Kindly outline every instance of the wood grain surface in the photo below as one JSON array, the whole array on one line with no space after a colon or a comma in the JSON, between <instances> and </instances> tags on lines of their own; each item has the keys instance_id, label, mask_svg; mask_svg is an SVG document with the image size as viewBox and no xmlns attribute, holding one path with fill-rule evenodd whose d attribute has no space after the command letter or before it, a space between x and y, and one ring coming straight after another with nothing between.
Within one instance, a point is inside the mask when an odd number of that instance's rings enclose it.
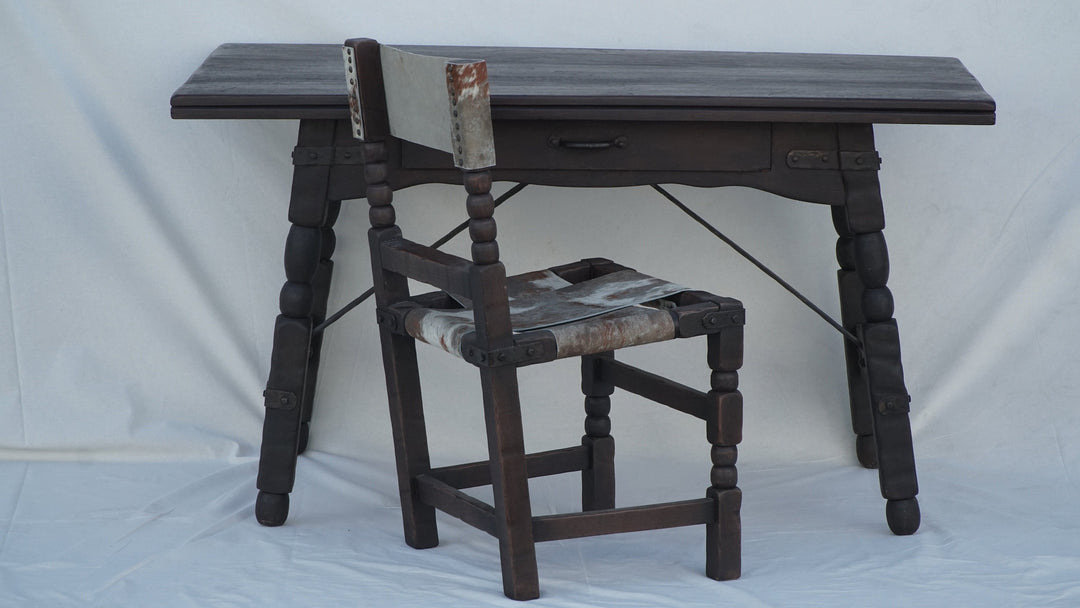
<instances>
[{"instance_id":1,"label":"wood grain surface","mask_svg":"<svg viewBox=\"0 0 1080 608\"><path fill-rule=\"evenodd\" d=\"M407 51L488 61L493 119L508 119L613 117L617 119L818 122L993 124L996 103L957 58L817 54L487 47L401 46ZM222 44L204 62L172 96L173 118L342 118L348 115L339 44Z\"/></svg>"}]
</instances>

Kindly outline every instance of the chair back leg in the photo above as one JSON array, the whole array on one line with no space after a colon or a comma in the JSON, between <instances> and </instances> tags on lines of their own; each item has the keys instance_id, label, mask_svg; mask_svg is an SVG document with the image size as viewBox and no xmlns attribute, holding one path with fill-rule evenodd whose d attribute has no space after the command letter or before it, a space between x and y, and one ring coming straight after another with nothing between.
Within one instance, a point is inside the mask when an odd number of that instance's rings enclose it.
<instances>
[{"instance_id":1,"label":"chair back leg","mask_svg":"<svg viewBox=\"0 0 1080 608\"><path fill-rule=\"evenodd\" d=\"M431 469L414 339L406 335L395 334L387 326L380 326L380 336L394 444L405 540L409 546L420 549L434 547L439 543L434 507L424 504L414 490L413 479ZM401 232L394 223L393 191L385 181L385 145L381 142L365 143L365 175L368 179L367 196L370 207L369 216L372 227L369 233L370 252L375 289L376 306L382 307L409 297L407 278L401 275L387 271L383 265L381 244L386 240L401 237Z\"/></svg>"}]
</instances>

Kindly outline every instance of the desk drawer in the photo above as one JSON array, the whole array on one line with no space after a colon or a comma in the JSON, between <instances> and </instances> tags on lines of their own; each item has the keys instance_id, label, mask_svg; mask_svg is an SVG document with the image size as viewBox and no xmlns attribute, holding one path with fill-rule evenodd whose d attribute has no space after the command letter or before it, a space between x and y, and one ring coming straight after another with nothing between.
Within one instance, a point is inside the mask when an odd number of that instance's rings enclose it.
<instances>
[{"instance_id":1,"label":"desk drawer","mask_svg":"<svg viewBox=\"0 0 1080 608\"><path fill-rule=\"evenodd\" d=\"M771 165L771 129L769 124L751 123L698 123L690 122L642 123L607 121L502 121L494 123L497 167L501 170L698 171L750 172L769 170ZM450 165L449 155L415 145L402 144L402 167L420 169L444 168Z\"/></svg>"}]
</instances>

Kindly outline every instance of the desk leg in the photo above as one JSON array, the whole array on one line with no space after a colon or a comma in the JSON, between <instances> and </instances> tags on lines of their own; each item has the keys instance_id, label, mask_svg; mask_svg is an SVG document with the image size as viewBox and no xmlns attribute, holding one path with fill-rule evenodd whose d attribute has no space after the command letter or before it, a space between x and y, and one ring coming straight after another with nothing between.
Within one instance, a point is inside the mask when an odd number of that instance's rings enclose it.
<instances>
[{"instance_id":1,"label":"desk leg","mask_svg":"<svg viewBox=\"0 0 1080 608\"><path fill-rule=\"evenodd\" d=\"M332 256L336 246L336 237L333 227L340 211L340 201L330 201L326 223L321 229L321 242L319 263L311 282L313 300L310 314L313 326L321 324L326 318L333 267ZM324 332L312 334L308 356L307 373L305 383L300 432L297 453L302 454L307 448L313 411L313 407Z\"/></svg>"},{"instance_id":2,"label":"desk leg","mask_svg":"<svg viewBox=\"0 0 1080 608\"><path fill-rule=\"evenodd\" d=\"M874 437L872 413L864 368L863 358L859 346L846 339L844 345L852 426L856 437L856 453L859 461L865 468L876 469L878 464ZM833 219L839 238L837 242L837 257L840 267L837 276L841 309L841 322L845 329L855 334L860 326L866 322L861 303L865 288L856 270L853 249L853 234L847 229L847 215L843 207L833 207Z\"/></svg>"},{"instance_id":3,"label":"desk leg","mask_svg":"<svg viewBox=\"0 0 1080 608\"><path fill-rule=\"evenodd\" d=\"M340 208L340 202L327 200L330 165L303 165L295 166L288 218L292 224L286 243L284 261L287 281L281 289L279 302L281 314L276 318L270 372L265 395L265 413L260 463L257 486L260 491L256 504L256 518L262 525L281 526L288 516L289 498L295 479L297 455L306 448L322 336L313 336L311 328L325 317L332 270L331 258L335 241L332 227ZM327 147L333 144L334 120L304 120L299 124L298 147Z\"/></svg>"},{"instance_id":4,"label":"desk leg","mask_svg":"<svg viewBox=\"0 0 1080 608\"><path fill-rule=\"evenodd\" d=\"M841 268L838 274L843 324L858 336L862 350L851 344L845 344L853 426L857 436L857 450L860 462L867 467L878 466L881 493L887 501L886 515L890 529L897 535L913 534L919 526L920 516L916 495L918 491L908 411L909 397L904 383L897 324L892 317L894 308L892 294L886 286L889 272L888 251L883 233L884 215L877 170L842 170L845 193L844 207L834 207L834 221L838 234L837 257ZM840 150L871 152L874 148L872 127L868 125L840 126L839 137Z\"/></svg>"}]
</instances>

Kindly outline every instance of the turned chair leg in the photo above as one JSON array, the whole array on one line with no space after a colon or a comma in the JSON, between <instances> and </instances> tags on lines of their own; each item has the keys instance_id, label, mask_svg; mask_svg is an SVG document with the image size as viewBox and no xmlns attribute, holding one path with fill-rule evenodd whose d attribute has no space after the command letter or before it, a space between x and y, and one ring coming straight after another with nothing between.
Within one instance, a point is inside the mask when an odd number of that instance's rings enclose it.
<instances>
[{"instance_id":1,"label":"turned chair leg","mask_svg":"<svg viewBox=\"0 0 1080 608\"><path fill-rule=\"evenodd\" d=\"M589 468L582 471L582 511L609 509L615 508L614 438L610 435L611 423L609 416L611 404L610 396L614 391L614 385L600 380L597 360L603 358L614 359L614 352L608 352L595 355L582 357L582 390L585 396L584 404L586 415L584 426L586 434L582 438L582 444L589 449Z\"/></svg>"},{"instance_id":2,"label":"turned chair leg","mask_svg":"<svg viewBox=\"0 0 1080 608\"><path fill-rule=\"evenodd\" d=\"M439 543L434 507L424 504L416 493L413 481L415 477L431 470L414 338L393 333L387 326L381 326L380 335L394 443L405 539L409 546L419 549L434 547ZM408 283L404 275L384 271L381 254L381 242L401 237L401 232L394 223L393 191L385 181L387 149L384 142L372 141L364 144L365 172L371 229L369 233L370 253L375 284L376 306L383 307L409 296Z\"/></svg>"},{"instance_id":3,"label":"turned chair leg","mask_svg":"<svg viewBox=\"0 0 1080 608\"><path fill-rule=\"evenodd\" d=\"M741 525L740 512L742 496L737 484L737 445L741 440L742 416L742 398L738 390L738 370L742 363L742 327L733 327L708 336L708 364L711 370L711 389L708 394L707 438L711 445L711 485L706 495L713 500L716 508L715 522L706 524L706 575L716 580L733 580L741 576Z\"/></svg>"},{"instance_id":4,"label":"turned chair leg","mask_svg":"<svg viewBox=\"0 0 1080 608\"><path fill-rule=\"evenodd\" d=\"M499 539L502 577L505 596L512 599L525 600L539 597L539 588L518 384L516 366L480 367L489 456L490 473L493 489L496 533ZM473 242L471 250L474 266L469 270L478 343L488 350L512 344L509 310L505 286L506 279L505 268L499 261L495 222L493 218L494 200L490 193L491 176L488 170L464 173L463 182L468 195L465 205L470 219L469 232Z\"/></svg>"}]
</instances>

